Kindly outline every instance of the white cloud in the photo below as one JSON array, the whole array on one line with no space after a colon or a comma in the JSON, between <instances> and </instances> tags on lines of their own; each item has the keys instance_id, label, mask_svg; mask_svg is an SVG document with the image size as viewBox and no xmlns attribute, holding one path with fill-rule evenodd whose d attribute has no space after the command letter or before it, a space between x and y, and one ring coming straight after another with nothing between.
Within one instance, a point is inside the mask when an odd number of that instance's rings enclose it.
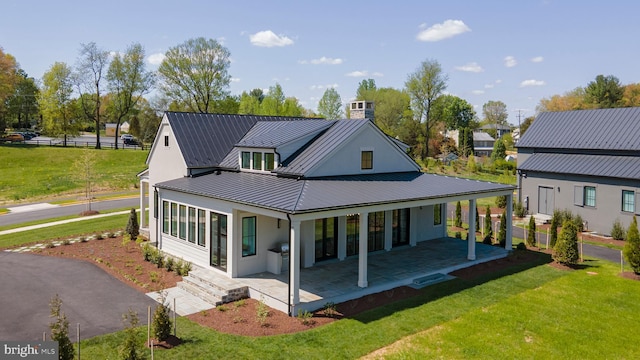
<instances>
[{"instance_id":1,"label":"white cloud","mask_svg":"<svg viewBox=\"0 0 640 360\"><path fill-rule=\"evenodd\" d=\"M540 56L538 56L531 59L531 61L535 63L539 63L544 61L544 57Z\"/></svg>"},{"instance_id":2,"label":"white cloud","mask_svg":"<svg viewBox=\"0 0 640 360\"><path fill-rule=\"evenodd\" d=\"M493 84L488 84L484 85L485 90L486 89L489 89L494 88L495 85Z\"/></svg>"},{"instance_id":3,"label":"white cloud","mask_svg":"<svg viewBox=\"0 0 640 360\"><path fill-rule=\"evenodd\" d=\"M517 60L512 56L508 56L504 58L504 65L507 67L513 67L517 65Z\"/></svg>"},{"instance_id":4,"label":"white cloud","mask_svg":"<svg viewBox=\"0 0 640 360\"><path fill-rule=\"evenodd\" d=\"M239 82L242 80L239 78L235 78L233 77L229 80L232 82Z\"/></svg>"},{"instance_id":5,"label":"white cloud","mask_svg":"<svg viewBox=\"0 0 640 360\"><path fill-rule=\"evenodd\" d=\"M383 73L379 72L374 72L373 71L372 76L377 77L383 77L384 75Z\"/></svg>"},{"instance_id":6,"label":"white cloud","mask_svg":"<svg viewBox=\"0 0 640 360\"><path fill-rule=\"evenodd\" d=\"M471 93L475 95L481 95L485 93L485 91L483 90L472 90Z\"/></svg>"},{"instance_id":7,"label":"white cloud","mask_svg":"<svg viewBox=\"0 0 640 360\"><path fill-rule=\"evenodd\" d=\"M440 24L436 24L419 32L416 37L419 41L432 42L443 40L472 30L461 20L453 20L449 19ZM421 24L420 28L426 27L426 24Z\"/></svg>"},{"instance_id":8,"label":"white cloud","mask_svg":"<svg viewBox=\"0 0 640 360\"><path fill-rule=\"evenodd\" d=\"M326 57L322 57L317 59L307 60L300 60L299 63L302 64L312 64L316 65L320 64L337 65L338 65L343 63L343 59Z\"/></svg>"},{"instance_id":9,"label":"white cloud","mask_svg":"<svg viewBox=\"0 0 640 360\"><path fill-rule=\"evenodd\" d=\"M323 89L335 88L338 88L339 85L336 83L332 84L324 85L314 85L310 86L311 91L312 90Z\"/></svg>"},{"instance_id":10,"label":"white cloud","mask_svg":"<svg viewBox=\"0 0 640 360\"><path fill-rule=\"evenodd\" d=\"M369 71L365 70L361 71L355 71L345 74L346 76L353 77L366 77L370 76L375 77L382 77L385 75L382 73L378 72L374 72L370 74Z\"/></svg>"},{"instance_id":11,"label":"white cloud","mask_svg":"<svg viewBox=\"0 0 640 360\"><path fill-rule=\"evenodd\" d=\"M545 81L532 79L528 79L530 80L525 80L520 83L520 87L543 86L546 84Z\"/></svg>"},{"instance_id":12,"label":"white cloud","mask_svg":"<svg viewBox=\"0 0 640 360\"><path fill-rule=\"evenodd\" d=\"M147 57L147 62L153 65L159 65L161 64L165 57L166 56L162 53L154 53L156 54L152 54Z\"/></svg>"},{"instance_id":13,"label":"white cloud","mask_svg":"<svg viewBox=\"0 0 640 360\"><path fill-rule=\"evenodd\" d=\"M494 83L498 84L502 83L502 80L500 79L498 79L494 81L496 82Z\"/></svg>"},{"instance_id":14,"label":"white cloud","mask_svg":"<svg viewBox=\"0 0 640 360\"><path fill-rule=\"evenodd\" d=\"M455 67L456 70L467 72L472 72L476 73L483 72L484 70L480 65L475 62L471 62L466 64L462 66Z\"/></svg>"},{"instance_id":15,"label":"white cloud","mask_svg":"<svg viewBox=\"0 0 640 360\"><path fill-rule=\"evenodd\" d=\"M254 34L250 35L250 41L253 45L263 47L282 47L284 46L293 45L294 41L287 37L283 35L277 35L270 30L261 31Z\"/></svg>"}]
</instances>

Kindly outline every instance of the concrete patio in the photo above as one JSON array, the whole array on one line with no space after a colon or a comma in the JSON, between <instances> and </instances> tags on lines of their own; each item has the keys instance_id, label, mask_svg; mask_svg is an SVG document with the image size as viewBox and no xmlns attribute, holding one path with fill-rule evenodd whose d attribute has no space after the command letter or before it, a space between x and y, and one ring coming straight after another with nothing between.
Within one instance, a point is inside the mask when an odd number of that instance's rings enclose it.
<instances>
[{"instance_id":1,"label":"concrete patio","mask_svg":"<svg viewBox=\"0 0 640 360\"><path fill-rule=\"evenodd\" d=\"M504 248L476 243L476 260L467 260L467 241L453 238L442 238L418 243L416 247L404 246L395 248L390 251L382 251L369 254L368 261L368 288L358 288L358 256L353 256L342 261L332 260L315 263L313 267L302 269L300 280L300 303L294 310L315 310L330 302L338 303L405 285L410 285L416 279L435 274L447 274L455 270L500 258L506 257L508 253ZM266 272L233 279L249 287L250 297L264 301L267 305L287 313L288 272L277 275Z\"/></svg>"}]
</instances>

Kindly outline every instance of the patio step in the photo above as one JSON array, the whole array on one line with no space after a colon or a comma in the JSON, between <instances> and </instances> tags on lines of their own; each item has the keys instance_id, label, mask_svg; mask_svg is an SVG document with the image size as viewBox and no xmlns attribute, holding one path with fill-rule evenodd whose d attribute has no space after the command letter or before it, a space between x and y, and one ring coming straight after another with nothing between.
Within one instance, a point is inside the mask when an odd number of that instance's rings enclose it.
<instances>
[{"instance_id":1,"label":"patio step","mask_svg":"<svg viewBox=\"0 0 640 360\"><path fill-rule=\"evenodd\" d=\"M216 306L225 303L248 297L248 287L243 285L232 279L227 278L223 275L217 274L212 270L200 268L195 268L176 285L181 288Z\"/></svg>"},{"instance_id":2,"label":"patio step","mask_svg":"<svg viewBox=\"0 0 640 360\"><path fill-rule=\"evenodd\" d=\"M440 282L447 280L449 280L451 277L445 274L440 273L436 273L430 275L417 278L413 280L412 285L416 286L417 287L422 287Z\"/></svg>"}]
</instances>

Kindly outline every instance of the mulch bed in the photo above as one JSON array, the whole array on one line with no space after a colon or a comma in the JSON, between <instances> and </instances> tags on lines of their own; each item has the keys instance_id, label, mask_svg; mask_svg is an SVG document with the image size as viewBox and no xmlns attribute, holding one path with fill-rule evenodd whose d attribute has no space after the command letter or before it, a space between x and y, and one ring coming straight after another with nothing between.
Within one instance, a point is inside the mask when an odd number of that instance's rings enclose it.
<instances>
[{"instance_id":1,"label":"mulch bed","mask_svg":"<svg viewBox=\"0 0 640 360\"><path fill-rule=\"evenodd\" d=\"M326 310L319 310L307 316L290 317L286 314L268 307L255 299L246 299L187 316L192 321L221 332L246 336L263 336L293 333L317 327L345 318L349 318L368 310L418 295L423 291L404 286L338 304ZM175 286L182 278L174 273L143 260L141 246L132 241L124 244L121 237L94 240L39 250L35 254L64 257L89 261L99 266L108 273L136 289L145 293ZM467 280L472 280L484 275L503 270L515 265L536 262L544 251L530 251L516 251L513 255L452 272L451 275ZM166 348L177 345L180 339L173 339L153 346ZM640 276L632 273L624 273L620 276L640 281ZM552 261L549 265L567 270L572 270ZM257 316L266 312L266 316Z\"/></svg>"}]
</instances>

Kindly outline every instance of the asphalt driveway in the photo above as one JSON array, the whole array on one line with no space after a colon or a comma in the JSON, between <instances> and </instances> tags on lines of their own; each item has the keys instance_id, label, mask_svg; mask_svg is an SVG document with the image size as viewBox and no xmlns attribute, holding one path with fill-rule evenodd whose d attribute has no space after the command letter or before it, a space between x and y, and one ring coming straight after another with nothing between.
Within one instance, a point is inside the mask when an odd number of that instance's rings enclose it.
<instances>
[{"instance_id":1,"label":"asphalt driveway","mask_svg":"<svg viewBox=\"0 0 640 360\"><path fill-rule=\"evenodd\" d=\"M50 334L48 325L51 321L49 302L57 293L63 302L62 309L66 314L70 324L70 339L75 342L77 324L80 324L81 340L123 329L122 315L128 312L129 308L137 312L141 325L147 322L147 307L151 306L152 312L156 304L152 299L112 277L95 265L85 261L21 253L0 252L0 340L7 341L41 340L44 332Z\"/></svg>"}]
</instances>

